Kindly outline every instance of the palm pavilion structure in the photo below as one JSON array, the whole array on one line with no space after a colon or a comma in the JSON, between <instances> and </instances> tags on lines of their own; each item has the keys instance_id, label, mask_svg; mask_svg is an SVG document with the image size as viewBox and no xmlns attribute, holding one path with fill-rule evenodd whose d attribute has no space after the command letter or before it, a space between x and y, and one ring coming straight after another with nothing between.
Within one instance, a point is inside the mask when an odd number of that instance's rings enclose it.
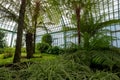
<instances>
[{"instance_id":1,"label":"palm pavilion structure","mask_svg":"<svg viewBox=\"0 0 120 80\"><path fill-rule=\"evenodd\" d=\"M69 7L68 9L65 4L63 4L62 5L62 1L58 0L59 3L61 3L61 5L58 5L57 7L57 0L53 0L54 4L50 4L52 3L52 0L41 0L40 5L40 13L38 17L39 18L38 20L39 24L36 29L36 43L40 42L42 35L46 33L50 33L51 34L53 38L53 41L52 45L57 46L62 46L62 47L66 45L66 44L70 42L74 43L78 43L78 38L77 36L73 38L74 37L69 37L71 34L71 36L76 33L76 30L70 29L71 28L75 28L76 26L71 19L73 17L74 11L72 11L72 7L70 11ZM7 45L11 47L15 46L16 42L17 30L18 24L17 22L19 14L20 6L21 3L20 0L0 0L0 30L5 32L6 34L5 40L6 40ZM96 9L96 13L94 13L95 18L96 17L100 17L98 16L105 14L104 19L103 17L102 21L105 21L113 19L120 19L120 0L97 0L97 1L100 3L94 6L93 7L94 12ZM117 37L117 39L113 40L111 43L111 45L115 46L120 47L120 25L118 24L113 24L104 28L110 30L112 30L108 33L107 34L113 37ZM26 15L26 22L28 19L28 23L29 27L32 26L31 17L32 19L31 15L33 14L32 10L34 9L34 0L31 0L31 5L29 9L27 6ZM26 33L26 29L25 28L23 34L24 35ZM25 42L25 40L23 35L23 37L23 45ZM79 4L79 0L78 0L78 4ZM30 11L31 8L31 13ZM96 0L94 0L95 2ZM67 3L67 0L66 1Z\"/></svg>"}]
</instances>

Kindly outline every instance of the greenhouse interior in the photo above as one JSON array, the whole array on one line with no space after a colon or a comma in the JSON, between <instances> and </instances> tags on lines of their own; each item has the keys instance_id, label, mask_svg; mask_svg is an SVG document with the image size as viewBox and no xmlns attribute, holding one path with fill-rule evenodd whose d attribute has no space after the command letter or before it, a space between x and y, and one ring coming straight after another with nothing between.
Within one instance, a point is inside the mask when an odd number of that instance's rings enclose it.
<instances>
[{"instance_id":1,"label":"greenhouse interior","mask_svg":"<svg viewBox=\"0 0 120 80\"><path fill-rule=\"evenodd\" d=\"M0 80L120 80L120 0L0 0Z\"/></svg>"}]
</instances>

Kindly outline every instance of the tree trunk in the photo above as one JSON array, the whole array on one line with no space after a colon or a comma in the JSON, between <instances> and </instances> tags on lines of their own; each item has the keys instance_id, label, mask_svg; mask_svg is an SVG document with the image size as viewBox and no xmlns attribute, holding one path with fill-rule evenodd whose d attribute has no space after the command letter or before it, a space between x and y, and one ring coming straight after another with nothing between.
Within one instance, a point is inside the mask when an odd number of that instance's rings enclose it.
<instances>
[{"instance_id":1,"label":"tree trunk","mask_svg":"<svg viewBox=\"0 0 120 80\"><path fill-rule=\"evenodd\" d=\"M81 38L80 27L80 10L81 10L80 6L77 6L75 10L76 14L77 24L77 28L78 40L78 45L80 45Z\"/></svg>"},{"instance_id":2,"label":"tree trunk","mask_svg":"<svg viewBox=\"0 0 120 80\"><path fill-rule=\"evenodd\" d=\"M27 58L29 59L33 57L33 34L29 32L27 32L26 35L26 46Z\"/></svg>"},{"instance_id":3,"label":"tree trunk","mask_svg":"<svg viewBox=\"0 0 120 80\"><path fill-rule=\"evenodd\" d=\"M21 52L22 38L23 32L24 22L24 18L26 5L26 0L21 0L21 4L19 14L19 19L18 23L17 34L16 47L14 56L13 63L21 62L20 61L21 56Z\"/></svg>"}]
</instances>

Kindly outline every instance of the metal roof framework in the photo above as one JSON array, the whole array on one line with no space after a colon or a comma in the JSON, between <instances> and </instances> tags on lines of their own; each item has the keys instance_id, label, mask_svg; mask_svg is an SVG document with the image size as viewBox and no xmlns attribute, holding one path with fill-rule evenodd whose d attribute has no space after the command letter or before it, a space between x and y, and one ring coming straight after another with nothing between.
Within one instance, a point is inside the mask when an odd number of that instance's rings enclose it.
<instances>
[{"instance_id":1,"label":"metal roof framework","mask_svg":"<svg viewBox=\"0 0 120 80\"><path fill-rule=\"evenodd\" d=\"M48 10L51 11L50 15L51 15L54 20L54 21L58 21L58 17L53 15L55 14L61 17L60 18L60 19L58 23L52 24L48 24L48 20L47 19L49 18L45 18L46 16L44 15L44 23L46 23L41 25L41 26L45 26L50 30L49 33L51 33L53 37L53 45L58 45L67 44L65 43L70 41L76 43L77 43L77 37L73 39L74 38L69 39L71 38L66 38L67 33L68 34L69 34L73 35L71 34L75 32L65 32L62 30L64 26L65 27L75 27L71 22L70 18L71 16L70 14L68 17L67 13L68 11L64 9L65 7L60 8L58 7L53 7L54 9L56 11L60 11L58 12L54 12L52 13L53 8ZM20 4L20 0L1 0L0 3L0 30L5 31L7 33L7 37L6 38L9 46L13 46L15 44L15 40L16 36L17 24L14 20L15 19L9 19L5 16L8 16L7 11L17 15L18 17L19 8ZM106 15L108 16L104 17L104 21L112 19L120 19L120 0L102 0L100 3L102 4L97 5L97 7L99 10L100 11L96 13L98 14L94 14L98 17L103 14L108 14ZM114 41L113 41L112 45L119 47L120 47L120 39L119 41L120 35L119 37L120 33L120 27L119 23L118 25L112 25L107 28L111 30L115 32L114 33L110 33L110 35L115 36L116 36L119 38ZM36 34L37 38L36 41L39 42L41 38L40 38L44 33L45 35L46 31L40 28L37 28L37 36ZM43 4L43 6L46 5L48 4ZM101 0L97 0L99 1Z\"/></svg>"}]
</instances>

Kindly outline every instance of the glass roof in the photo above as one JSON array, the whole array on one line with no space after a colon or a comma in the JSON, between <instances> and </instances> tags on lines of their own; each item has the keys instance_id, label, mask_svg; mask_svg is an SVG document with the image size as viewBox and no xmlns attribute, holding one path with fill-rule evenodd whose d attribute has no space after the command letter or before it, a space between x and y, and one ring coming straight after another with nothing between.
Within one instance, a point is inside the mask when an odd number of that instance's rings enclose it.
<instances>
[{"instance_id":1,"label":"glass roof","mask_svg":"<svg viewBox=\"0 0 120 80\"><path fill-rule=\"evenodd\" d=\"M75 27L74 23L73 25L71 20L72 14L75 12L71 11L70 13L69 9L68 11L64 5L60 7L59 6L55 6L51 7L51 5L47 3L47 0L41 0L41 13L42 17L40 17L40 22L42 22L42 24L39 24L36 32L39 37L44 34L46 33L46 32L45 28L40 28L43 27L47 27L49 33L50 33L54 36L55 40L57 37L58 41L56 41L62 44L63 42L63 38L61 41L60 39L64 37L62 33L61 36L61 37L56 35L60 34L60 32L62 32L63 27ZM8 39L8 44L11 45L13 45L14 42L12 41L15 41L17 29L17 20L19 15L18 15L20 4L20 0L0 0L0 29L9 33L9 38L12 38L12 34L14 34L14 35L13 39L9 40ZM107 16L105 16L103 21L106 21L112 19L120 19L120 0L101 0L100 4L101 5L97 5L97 9L98 9L94 15L98 17L103 14L107 14ZM120 28L120 26L118 25L111 25L111 26L107 28L117 32L111 34L111 35L116 36L120 38L120 32L119 34ZM120 40L118 39L112 43L114 44L112 45L119 46L120 48ZM34 6L34 0L31 0L31 2ZM28 16L30 14L29 10L27 8L28 12ZM76 39L74 41L73 39L70 41L77 42ZM31 17L28 17L29 20L31 20ZM56 42L53 44L59 45ZM31 26L31 23L27 24L30 26ZM47 18L50 17L51 19ZM95 12L94 8L93 9ZM70 40L69 38L68 41ZM49 11L49 15L48 13ZM39 40L38 38L37 40Z\"/></svg>"}]
</instances>

